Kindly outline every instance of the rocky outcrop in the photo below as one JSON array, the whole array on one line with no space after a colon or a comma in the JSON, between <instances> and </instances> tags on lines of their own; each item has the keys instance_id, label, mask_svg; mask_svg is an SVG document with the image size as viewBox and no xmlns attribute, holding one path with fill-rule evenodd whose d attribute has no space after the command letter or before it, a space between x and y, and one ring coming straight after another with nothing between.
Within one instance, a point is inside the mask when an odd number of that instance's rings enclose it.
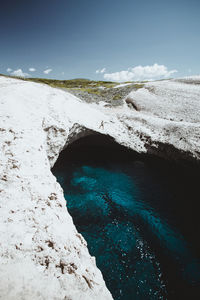
<instances>
[{"instance_id":1,"label":"rocky outcrop","mask_svg":"<svg viewBox=\"0 0 200 300\"><path fill-rule=\"evenodd\" d=\"M67 210L63 192L50 170L59 153L66 143L68 138L72 138L73 133L78 133L82 127L77 125L70 119L73 115L69 112L70 118L64 113L63 108L72 97L61 92L59 100L55 102L57 95L56 91L45 86L7 79L0 79L0 88L1 105L0 112L0 142L1 148L0 157L0 252L1 269L0 274L0 299L7 299L90 299L113 299L106 287L100 271L96 267L95 258L90 256L86 242L77 231ZM69 102L69 110L74 110L74 115L77 116L77 110ZM59 116L60 112L64 119ZM59 113L56 107L60 109Z\"/></svg>"},{"instance_id":2,"label":"rocky outcrop","mask_svg":"<svg viewBox=\"0 0 200 300\"><path fill-rule=\"evenodd\" d=\"M130 114L120 116L120 119L124 121L131 128L130 130L134 131L135 125L138 126L138 133L144 142L145 152L183 163L192 162L197 163L200 159L200 153L199 149L200 145L200 92L199 77L180 80L169 80L146 83L144 87L130 93L128 99L134 103L134 109L137 108L137 112L134 111Z\"/></svg>"},{"instance_id":3,"label":"rocky outcrop","mask_svg":"<svg viewBox=\"0 0 200 300\"><path fill-rule=\"evenodd\" d=\"M131 109L126 105L118 107L106 107L102 105L84 103L74 96L63 91L34 83L0 77L0 229L0 299L70 299L74 300L83 299L101 300L112 299L100 272L95 263L95 258L91 257L88 251L86 242L76 229L66 207L62 189L51 172L51 168L57 159L61 150L78 138L95 133L99 133L113 137L118 143L141 153L151 153L171 159L186 161L200 161L199 146L200 128L199 123L200 89L199 85L170 81L150 83L129 95L139 110Z\"/></svg>"},{"instance_id":4,"label":"rocky outcrop","mask_svg":"<svg viewBox=\"0 0 200 300\"><path fill-rule=\"evenodd\" d=\"M138 85L136 84L126 84L122 85L116 85L112 87L108 87L110 88L104 86L96 87L88 86L91 88L87 89L78 88L64 89L68 92L74 95L85 102L90 103L94 103L98 104L101 101L105 102L107 105L111 106L115 106L122 105L123 101L121 100L124 98L129 94L131 90L137 89Z\"/></svg>"}]
</instances>

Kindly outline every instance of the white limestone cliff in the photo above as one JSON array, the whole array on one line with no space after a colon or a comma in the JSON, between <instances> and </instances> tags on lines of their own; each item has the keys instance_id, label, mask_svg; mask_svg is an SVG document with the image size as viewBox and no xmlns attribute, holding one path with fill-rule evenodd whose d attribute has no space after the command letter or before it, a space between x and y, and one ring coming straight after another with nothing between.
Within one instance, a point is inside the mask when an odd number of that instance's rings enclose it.
<instances>
[{"instance_id":1,"label":"white limestone cliff","mask_svg":"<svg viewBox=\"0 0 200 300\"><path fill-rule=\"evenodd\" d=\"M111 136L119 143L140 153L151 153L172 159L199 161L200 121L200 86L190 82L179 82L171 81L148 83L145 87L130 95L137 109L130 109L126 104L122 107L110 108L95 104L88 104L63 91L43 85L8 78L0 77L0 237L0 299L29 299L102 300L113 299L106 286L101 273L96 266L95 258L90 256L86 242L76 229L71 217L68 212L62 189L51 172L51 168L57 159L61 150L80 137L97 132Z\"/></svg>"}]
</instances>

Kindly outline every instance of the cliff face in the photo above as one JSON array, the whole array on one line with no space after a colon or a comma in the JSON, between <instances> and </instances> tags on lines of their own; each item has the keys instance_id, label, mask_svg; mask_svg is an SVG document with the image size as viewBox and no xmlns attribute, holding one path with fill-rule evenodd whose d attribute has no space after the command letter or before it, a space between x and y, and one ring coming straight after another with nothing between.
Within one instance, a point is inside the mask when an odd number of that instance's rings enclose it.
<instances>
[{"instance_id":1,"label":"cliff face","mask_svg":"<svg viewBox=\"0 0 200 300\"><path fill-rule=\"evenodd\" d=\"M199 149L200 143L200 90L199 77L195 78L190 78L183 80L169 80L145 83L144 88L131 92L128 97L133 103L132 113L126 116L125 114L119 118L125 123L129 125L135 134L139 133L141 138L144 142L144 152L157 155L172 160L177 160L182 163L186 163L188 161L196 162L200 160L200 153ZM135 106L135 112L133 111Z\"/></svg>"},{"instance_id":2,"label":"cliff face","mask_svg":"<svg viewBox=\"0 0 200 300\"><path fill-rule=\"evenodd\" d=\"M65 201L62 190L51 172L51 168L57 159L61 150L80 137L96 132L112 136L118 143L128 147L140 153L151 153L172 159L199 161L200 122L200 86L188 81L180 82L170 81L149 83L143 88L129 95L137 108L130 108L126 105L114 108L96 104L87 104L70 94L47 86L23 81L0 77L0 229L0 259L1 263L0 276L0 299L70 299L74 300L83 299L102 300L113 299L106 287L100 271L96 268L95 260L88 252L86 243L82 236L78 233L66 208Z\"/></svg>"}]
</instances>

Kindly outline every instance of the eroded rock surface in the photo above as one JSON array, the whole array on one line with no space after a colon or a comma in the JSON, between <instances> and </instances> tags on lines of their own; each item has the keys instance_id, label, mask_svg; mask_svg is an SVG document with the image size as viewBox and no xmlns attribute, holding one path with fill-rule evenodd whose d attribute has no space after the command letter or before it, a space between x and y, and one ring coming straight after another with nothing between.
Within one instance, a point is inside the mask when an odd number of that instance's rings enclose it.
<instances>
[{"instance_id":1,"label":"eroded rock surface","mask_svg":"<svg viewBox=\"0 0 200 300\"><path fill-rule=\"evenodd\" d=\"M69 93L43 85L8 78L0 77L0 230L0 299L39 299L104 300L112 298L96 265L95 260L88 252L86 241L77 231L71 217L68 212L62 189L51 172L51 168L57 159L61 150L78 138L97 132L111 136L119 143L140 153L151 153L171 159L186 161L199 161L200 122L200 86L188 83L171 81L148 83L142 88L129 95L139 109L129 108L125 102L123 106L117 107L107 107L103 105L85 103Z\"/></svg>"},{"instance_id":2,"label":"eroded rock surface","mask_svg":"<svg viewBox=\"0 0 200 300\"><path fill-rule=\"evenodd\" d=\"M57 97L53 89L47 87L15 80L0 79L0 99L1 103L0 114L0 143L1 147L0 158L0 260L1 264L0 273L0 299L74 299L113 299L106 287L100 271L96 267L95 258L89 255L86 242L76 230L71 217L66 208L66 203L61 188L50 170L50 162L52 165L65 143L72 127L76 133L78 129L63 111L62 102L66 102L69 97L61 93L56 104L54 97ZM59 106L60 112L56 110ZM63 118L59 117L59 112Z\"/></svg>"}]
</instances>

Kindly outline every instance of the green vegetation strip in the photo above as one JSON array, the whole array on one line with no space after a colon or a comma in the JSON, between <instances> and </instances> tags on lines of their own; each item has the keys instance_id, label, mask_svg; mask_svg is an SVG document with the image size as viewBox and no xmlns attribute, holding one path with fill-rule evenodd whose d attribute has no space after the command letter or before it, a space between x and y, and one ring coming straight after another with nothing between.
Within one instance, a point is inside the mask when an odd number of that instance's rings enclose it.
<instances>
[{"instance_id":1,"label":"green vegetation strip","mask_svg":"<svg viewBox=\"0 0 200 300\"><path fill-rule=\"evenodd\" d=\"M101 96L105 96L107 92L107 89L113 88L119 84L120 83L108 81L97 81L81 78L69 80L58 80L54 79L36 78L25 78L19 77L9 76L2 74L0 74L2 76L13 78L16 78L22 80L34 82L44 84L46 84L56 88L70 89L79 90L82 92L86 92L90 94L95 94ZM136 90L141 88L144 87L144 83L140 83L128 82L126 83L131 83L130 85L125 87L131 90ZM114 93L113 100L118 100L122 98L122 96L120 93L121 88L116 88L116 92L113 90Z\"/></svg>"}]
</instances>

